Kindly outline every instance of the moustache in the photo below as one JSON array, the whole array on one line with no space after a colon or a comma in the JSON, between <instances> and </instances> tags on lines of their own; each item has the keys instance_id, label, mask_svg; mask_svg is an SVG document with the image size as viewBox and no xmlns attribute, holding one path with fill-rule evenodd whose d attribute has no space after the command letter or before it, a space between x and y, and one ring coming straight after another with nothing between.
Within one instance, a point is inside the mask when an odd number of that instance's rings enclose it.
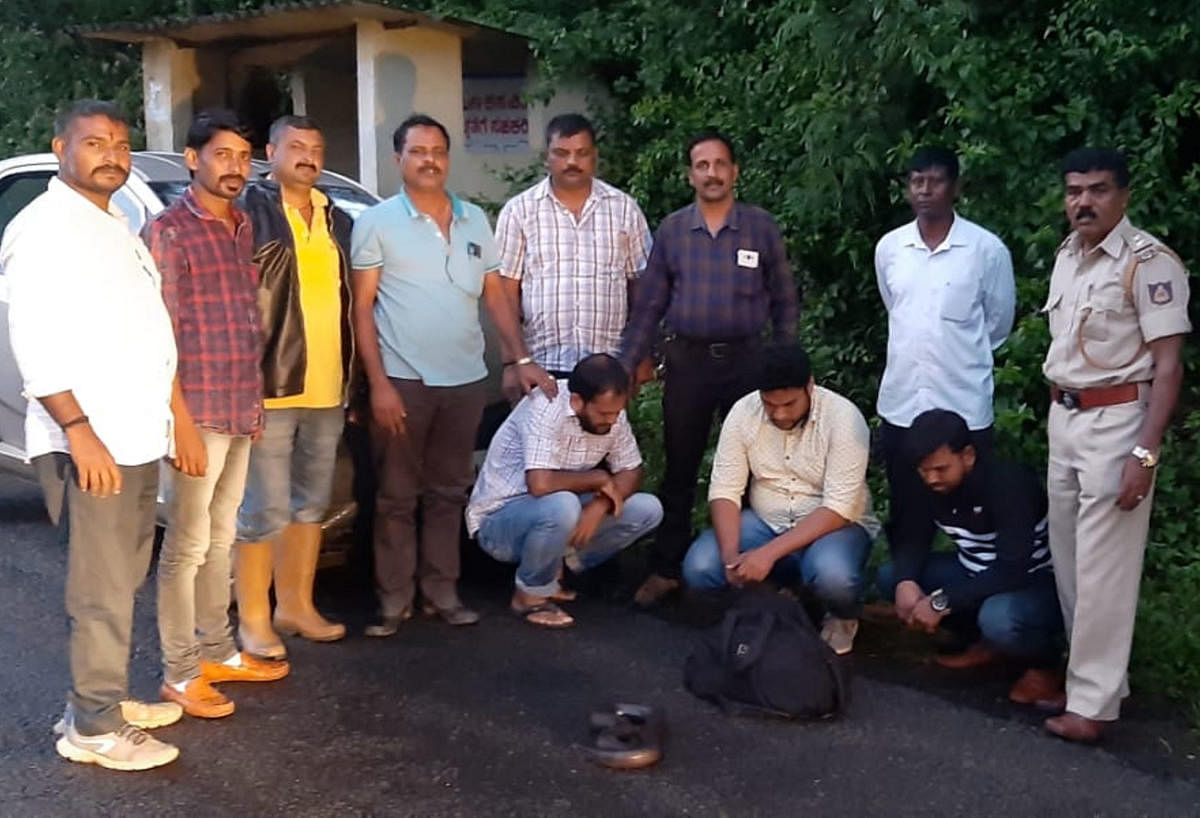
<instances>
[{"instance_id":1,"label":"moustache","mask_svg":"<svg viewBox=\"0 0 1200 818\"><path fill-rule=\"evenodd\" d=\"M437 166L432 164L428 164L420 167L420 172L428 171L439 172Z\"/></svg>"},{"instance_id":2,"label":"moustache","mask_svg":"<svg viewBox=\"0 0 1200 818\"><path fill-rule=\"evenodd\" d=\"M1085 217L1096 218L1096 213L1090 208L1080 208L1075 214L1076 219Z\"/></svg>"},{"instance_id":3,"label":"moustache","mask_svg":"<svg viewBox=\"0 0 1200 818\"><path fill-rule=\"evenodd\" d=\"M581 173L582 169L578 167L574 166L568 166L565 170L565 172L570 173L574 172L575 173Z\"/></svg>"},{"instance_id":4,"label":"moustache","mask_svg":"<svg viewBox=\"0 0 1200 818\"><path fill-rule=\"evenodd\" d=\"M230 174L221 176L218 181L219 183L234 182L241 184L245 183L245 178L239 174Z\"/></svg>"},{"instance_id":5,"label":"moustache","mask_svg":"<svg viewBox=\"0 0 1200 818\"><path fill-rule=\"evenodd\" d=\"M92 176L103 172L109 171L120 174L126 173L125 169L114 165L104 165L99 167L98 167L92 171Z\"/></svg>"},{"instance_id":6,"label":"moustache","mask_svg":"<svg viewBox=\"0 0 1200 818\"><path fill-rule=\"evenodd\" d=\"M709 179L704 182L705 186L718 186L722 184L721 180L713 178L714 179Z\"/></svg>"},{"instance_id":7,"label":"moustache","mask_svg":"<svg viewBox=\"0 0 1200 818\"><path fill-rule=\"evenodd\" d=\"M300 163L295 166L295 169L307 168L316 172L317 170L316 166L312 164L308 163Z\"/></svg>"}]
</instances>

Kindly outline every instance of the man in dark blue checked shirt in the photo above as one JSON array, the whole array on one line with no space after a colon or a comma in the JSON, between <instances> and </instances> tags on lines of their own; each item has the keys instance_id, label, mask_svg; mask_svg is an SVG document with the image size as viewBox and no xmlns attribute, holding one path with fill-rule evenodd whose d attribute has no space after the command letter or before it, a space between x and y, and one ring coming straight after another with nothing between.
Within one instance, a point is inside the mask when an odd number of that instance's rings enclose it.
<instances>
[{"instance_id":1,"label":"man in dark blue checked shirt","mask_svg":"<svg viewBox=\"0 0 1200 818\"><path fill-rule=\"evenodd\" d=\"M697 193L694 203L667 216L659 227L622 341L620 359L631 373L647 357L659 326L664 320L668 333L663 413L666 470L659 495L665 511L652 554L650 574L635 595L635 603L647 607L679 587L682 558L693 538L690 521L698 472L715 415L723 416L735 401L751 390L755 355L768 325L775 340L794 336L799 306L779 227L765 210L736 201L734 189L739 172L731 141L712 129L692 139L685 152L689 182Z\"/></svg>"},{"instance_id":2,"label":"man in dark blue checked shirt","mask_svg":"<svg viewBox=\"0 0 1200 818\"><path fill-rule=\"evenodd\" d=\"M932 633L941 625L955 637L955 645L961 652L939 655L936 662L949 668L972 668L1005 655L1026 662L1029 668L1010 691L1010 700L1049 709L1060 708L1065 700L1063 670L1063 626L1048 546L1046 492L1032 468L975 451L965 419L952 411L937 409L918 414L908 431L906 455L914 462L927 491L927 504L905 515L904 548L893 548L894 563L883 566L878 581L881 593L895 600L895 614L913 628ZM936 528L945 533L956 545L955 552L930 552Z\"/></svg>"}]
</instances>

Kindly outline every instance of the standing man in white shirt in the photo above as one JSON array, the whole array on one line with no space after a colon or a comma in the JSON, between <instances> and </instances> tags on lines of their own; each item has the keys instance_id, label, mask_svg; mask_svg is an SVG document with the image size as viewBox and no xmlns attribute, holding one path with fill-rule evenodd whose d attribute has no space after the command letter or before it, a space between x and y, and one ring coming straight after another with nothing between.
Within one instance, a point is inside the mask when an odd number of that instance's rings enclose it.
<instances>
[{"instance_id":1,"label":"standing man in white shirt","mask_svg":"<svg viewBox=\"0 0 1200 818\"><path fill-rule=\"evenodd\" d=\"M646 266L652 240L646 219L633 197L596 178L597 153L594 128L587 118L577 113L555 116L546 127L546 178L509 201L501 211L495 228L504 285L512 300L520 305L525 339L533 359L557 378L566 378L579 361L593 353L616 354L626 322L634 284Z\"/></svg>"},{"instance_id":2,"label":"standing man in white shirt","mask_svg":"<svg viewBox=\"0 0 1200 818\"><path fill-rule=\"evenodd\" d=\"M9 224L0 247L0 262L9 285L11 345L28 395L26 446L41 474L57 473L65 481L69 536L66 600L72 685L55 749L66 759L122 770L143 770L167 764L178 756L178 748L152 738L139 728L163 726L181 717L177 703L147 704L128 701L128 672L134 593L147 574L152 551L160 459L168 453L176 347L155 264L144 244L132 234L111 195L124 184L132 167L128 123L112 103L84 101L73 104L57 119L52 148L59 161L59 177Z\"/></svg>"},{"instance_id":3,"label":"standing man in white shirt","mask_svg":"<svg viewBox=\"0 0 1200 818\"><path fill-rule=\"evenodd\" d=\"M1015 288L1010 254L998 237L955 212L960 164L955 154L946 148L924 147L917 150L908 166L907 194L916 219L886 234L877 244L875 256L877 283L889 320L887 359L876 408L882 420L880 443L889 484L890 516L886 529L892 553L926 528L933 515L929 495L907 453L907 433L916 415L931 409L950 410L966 419L975 451L986 454L993 445L993 353L1006 339L1013 325ZM897 581L914 580L904 587L914 587L917 577L902 576ZM913 604L916 600L897 599L897 605Z\"/></svg>"}]
</instances>

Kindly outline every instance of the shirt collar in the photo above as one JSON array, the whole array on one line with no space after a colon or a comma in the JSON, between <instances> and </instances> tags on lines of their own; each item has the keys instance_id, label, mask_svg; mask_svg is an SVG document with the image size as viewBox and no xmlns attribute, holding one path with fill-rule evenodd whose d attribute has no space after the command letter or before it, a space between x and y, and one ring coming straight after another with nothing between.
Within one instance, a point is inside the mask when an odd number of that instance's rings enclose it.
<instances>
[{"instance_id":1,"label":"shirt collar","mask_svg":"<svg viewBox=\"0 0 1200 818\"><path fill-rule=\"evenodd\" d=\"M396 196L410 217L415 219L424 216L422 212L417 209L407 194L406 188L402 184ZM446 191L451 203L452 213L452 221L461 221L468 218L468 214L462 200L452 192Z\"/></svg>"},{"instance_id":2,"label":"shirt collar","mask_svg":"<svg viewBox=\"0 0 1200 818\"><path fill-rule=\"evenodd\" d=\"M220 221L218 217L208 211L198 202L193 193L190 184L181 198L184 205L192 214L198 218L211 220ZM244 215L241 209L235 203L231 207L232 214L236 227L240 228L244 219Z\"/></svg>"},{"instance_id":3,"label":"shirt collar","mask_svg":"<svg viewBox=\"0 0 1200 818\"><path fill-rule=\"evenodd\" d=\"M936 252L943 249L958 246L965 246L969 243L964 236L965 229L962 219L956 211L953 214L953 219L950 230L944 240L930 252ZM906 226L906 234L903 242L905 246L928 248L919 231L917 221L915 219Z\"/></svg>"},{"instance_id":4,"label":"shirt collar","mask_svg":"<svg viewBox=\"0 0 1200 818\"><path fill-rule=\"evenodd\" d=\"M707 232L708 228L697 203L693 202L689 207L690 209L689 224L691 230L703 230ZM735 200L727 216L722 229L727 227L732 230L736 231L740 230L740 203Z\"/></svg>"},{"instance_id":5,"label":"shirt collar","mask_svg":"<svg viewBox=\"0 0 1200 818\"><path fill-rule=\"evenodd\" d=\"M788 430L778 429L766 415L765 405L762 401L761 391L756 391L758 406L762 421L781 433L785 435L802 435L807 429L812 428L819 424L824 403L823 390L818 386L814 385L808 415L803 424Z\"/></svg>"},{"instance_id":6,"label":"shirt collar","mask_svg":"<svg viewBox=\"0 0 1200 818\"><path fill-rule=\"evenodd\" d=\"M99 213L103 212L84 196L64 182L59 176L52 176L48 184L47 190L75 206L86 208L85 212L92 213ZM128 220L124 213L110 196L107 210L107 214L120 221L123 225L127 225Z\"/></svg>"},{"instance_id":7,"label":"shirt collar","mask_svg":"<svg viewBox=\"0 0 1200 818\"><path fill-rule=\"evenodd\" d=\"M1126 235L1134 230L1127 216L1123 216L1119 222L1101 242L1089 252L1101 251L1115 259L1120 257L1126 245ZM1069 239L1072 254L1080 254L1082 250L1082 240L1077 231L1072 233Z\"/></svg>"}]
</instances>

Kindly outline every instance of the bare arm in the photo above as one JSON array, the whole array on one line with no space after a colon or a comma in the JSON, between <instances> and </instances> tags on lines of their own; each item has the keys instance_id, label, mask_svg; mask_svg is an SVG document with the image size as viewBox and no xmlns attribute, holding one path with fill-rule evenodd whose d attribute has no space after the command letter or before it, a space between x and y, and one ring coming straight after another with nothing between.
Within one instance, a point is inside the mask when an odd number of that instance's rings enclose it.
<instances>
[{"instance_id":1,"label":"bare arm","mask_svg":"<svg viewBox=\"0 0 1200 818\"><path fill-rule=\"evenodd\" d=\"M382 267L374 267L369 269L355 270L352 279L353 303L352 323L357 354L367 378L369 387L372 418L377 425L390 434L404 434L406 410L399 394L389 380L383 365L374 315L374 309Z\"/></svg>"},{"instance_id":2,"label":"bare arm","mask_svg":"<svg viewBox=\"0 0 1200 818\"><path fill-rule=\"evenodd\" d=\"M730 565L736 562L740 549L740 526L741 508L731 500L719 498L710 502L710 513L722 563L726 565Z\"/></svg>"},{"instance_id":3,"label":"bare arm","mask_svg":"<svg viewBox=\"0 0 1200 818\"><path fill-rule=\"evenodd\" d=\"M1149 343L1155 367L1148 408L1138 440L1138 444L1154 452L1158 451L1165 431L1177 404L1183 373L1181 358L1184 336L1179 334L1159 338ZM1143 468L1134 457L1127 457L1123 467L1116 505L1123 510L1131 510L1148 496L1153 477L1154 469Z\"/></svg>"},{"instance_id":4,"label":"bare arm","mask_svg":"<svg viewBox=\"0 0 1200 818\"><path fill-rule=\"evenodd\" d=\"M515 309L510 289L498 272L493 271L484 276L483 299L496 328L500 343L503 361L513 362L527 358L528 354L518 319L519 311ZM543 368L534 362L524 364L507 366L504 373L506 394L512 401L536 387L540 387L549 398L557 396L557 383Z\"/></svg>"},{"instance_id":5,"label":"bare arm","mask_svg":"<svg viewBox=\"0 0 1200 818\"><path fill-rule=\"evenodd\" d=\"M586 471L576 471L541 469L526 470L526 481L531 495L538 497L560 491L567 491L575 493L597 492L612 479L612 475L602 469L594 469Z\"/></svg>"},{"instance_id":6,"label":"bare arm","mask_svg":"<svg viewBox=\"0 0 1200 818\"><path fill-rule=\"evenodd\" d=\"M122 486L122 477L118 467L107 448L95 433L90 424L76 422L65 430L71 457L76 471L79 489L98 497L120 494ZM37 398L55 422L61 426L85 416L71 390Z\"/></svg>"}]
</instances>

